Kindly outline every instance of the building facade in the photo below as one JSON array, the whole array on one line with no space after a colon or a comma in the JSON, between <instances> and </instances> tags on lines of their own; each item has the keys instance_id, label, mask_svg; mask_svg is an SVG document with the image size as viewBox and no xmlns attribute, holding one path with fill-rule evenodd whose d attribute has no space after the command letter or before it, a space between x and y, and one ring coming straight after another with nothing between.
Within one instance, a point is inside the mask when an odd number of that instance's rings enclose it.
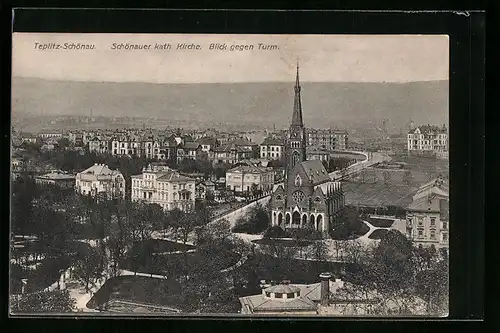
<instances>
[{"instance_id":1,"label":"building facade","mask_svg":"<svg viewBox=\"0 0 500 333\"><path fill-rule=\"evenodd\" d=\"M303 122L301 102L301 89L299 79L299 70L297 65L297 71L293 112L289 133L285 147L286 163L284 184L276 187L271 197L271 222L273 226L279 226L283 228L310 228L324 232L328 231L345 204L343 190L340 182L335 182L331 180L321 161L317 160L307 160L306 150L307 142L306 132Z\"/></svg>"},{"instance_id":2,"label":"building facade","mask_svg":"<svg viewBox=\"0 0 500 333\"><path fill-rule=\"evenodd\" d=\"M422 247L434 246L437 250L443 248L448 249L449 245L449 193L447 183L442 179L439 178L426 184L419 188L414 196L412 202L407 209L406 222L407 220L407 235L417 246Z\"/></svg>"},{"instance_id":3,"label":"building facade","mask_svg":"<svg viewBox=\"0 0 500 333\"><path fill-rule=\"evenodd\" d=\"M177 171L162 165L151 164L144 168L142 174L131 176L132 183L131 198L134 201L143 201L160 205L165 210L172 210L176 208L186 212L194 210L196 191L195 179L190 178L182 175Z\"/></svg>"},{"instance_id":4,"label":"building facade","mask_svg":"<svg viewBox=\"0 0 500 333\"><path fill-rule=\"evenodd\" d=\"M85 195L90 195L94 196L98 194L103 194L109 197L125 197L125 180L120 171L109 169L105 164L95 164L95 165L77 174L75 178L75 188L78 193Z\"/></svg>"},{"instance_id":5,"label":"building facade","mask_svg":"<svg viewBox=\"0 0 500 333\"><path fill-rule=\"evenodd\" d=\"M281 140L274 138L266 138L262 143L260 146L260 158L272 160L278 160L284 157L284 144Z\"/></svg>"},{"instance_id":6,"label":"building facade","mask_svg":"<svg viewBox=\"0 0 500 333\"><path fill-rule=\"evenodd\" d=\"M409 129L407 137L407 144L408 154L413 155L426 155L443 156L447 155L448 149L448 136L447 129L444 124L440 129L438 126L426 125Z\"/></svg>"},{"instance_id":7,"label":"building facade","mask_svg":"<svg viewBox=\"0 0 500 333\"><path fill-rule=\"evenodd\" d=\"M308 145L313 146L320 147L327 150L343 150L347 149L348 141L348 132L344 130L328 129L307 129L307 135Z\"/></svg>"},{"instance_id":8,"label":"building facade","mask_svg":"<svg viewBox=\"0 0 500 333\"><path fill-rule=\"evenodd\" d=\"M239 165L231 169L226 172L226 185L229 189L238 193L251 193L254 189L262 191L267 191L272 190L275 176L273 168L256 166L249 163Z\"/></svg>"},{"instance_id":9,"label":"building facade","mask_svg":"<svg viewBox=\"0 0 500 333\"><path fill-rule=\"evenodd\" d=\"M35 176L35 182L40 185L51 185L56 186L60 188L65 189L73 188L75 184L75 176L64 172L56 172L54 171L43 175Z\"/></svg>"}]
</instances>

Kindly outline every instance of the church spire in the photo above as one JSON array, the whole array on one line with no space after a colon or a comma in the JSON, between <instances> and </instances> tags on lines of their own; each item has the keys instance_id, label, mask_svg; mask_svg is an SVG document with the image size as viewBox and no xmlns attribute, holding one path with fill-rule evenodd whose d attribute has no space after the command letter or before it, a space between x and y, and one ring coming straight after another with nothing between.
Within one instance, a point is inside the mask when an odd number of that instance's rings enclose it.
<instances>
[{"instance_id":1,"label":"church spire","mask_svg":"<svg viewBox=\"0 0 500 333\"><path fill-rule=\"evenodd\" d=\"M295 93L294 102L293 112L291 125L294 126L304 126L303 124L302 111L301 100L301 96L300 94L301 90L299 78L299 65L297 61L297 68L296 81L294 89Z\"/></svg>"}]
</instances>

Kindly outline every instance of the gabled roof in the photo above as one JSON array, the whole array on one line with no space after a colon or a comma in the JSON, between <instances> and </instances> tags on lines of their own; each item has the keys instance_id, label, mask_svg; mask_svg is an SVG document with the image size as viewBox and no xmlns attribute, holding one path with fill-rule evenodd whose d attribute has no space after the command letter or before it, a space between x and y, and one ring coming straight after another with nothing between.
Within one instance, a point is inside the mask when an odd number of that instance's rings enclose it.
<instances>
[{"instance_id":1,"label":"gabled roof","mask_svg":"<svg viewBox=\"0 0 500 333\"><path fill-rule=\"evenodd\" d=\"M300 164L309 180L313 185L317 185L325 182L332 181L329 175L325 169L321 161L317 160L307 160L309 161L304 161L300 163Z\"/></svg>"},{"instance_id":2,"label":"gabled roof","mask_svg":"<svg viewBox=\"0 0 500 333\"><path fill-rule=\"evenodd\" d=\"M432 133L436 134L441 133L447 133L447 129L444 126L440 128L440 127L433 125L423 125L419 126L414 128L415 129L410 129L409 133L412 134L414 134L417 129L419 129L421 134L427 135Z\"/></svg>"},{"instance_id":3,"label":"gabled roof","mask_svg":"<svg viewBox=\"0 0 500 333\"><path fill-rule=\"evenodd\" d=\"M198 144L209 145L215 145L216 143L216 139L211 137L200 137L196 142L200 143Z\"/></svg>"},{"instance_id":4,"label":"gabled roof","mask_svg":"<svg viewBox=\"0 0 500 333\"><path fill-rule=\"evenodd\" d=\"M196 142L186 142L180 147L187 149L196 149L200 148L200 144Z\"/></svg>"},{"instance_id":5,"label":"gabled roof","mask_svg":"<svg viewBox=\"0 0 500 333\"><path fill-rule=\"evenodd\" d=\"M261 145L262 146L283 146L284 144L284 142L283 141L276 138L270 137L266 138L265 138Z\"/></svg>"},{"instance_id":6,"label":"gabled roof","mask_svg":"<svg viewBox=\"0 0 500 333\"><path fill-rule=\"evenodd\" d=\"M236 139L231 142L231 143L236 146L257 146L258 144L254 142L249 141L244 139Z\"/></svg>"},{"instance_id":7,"label":"gabled roof","mask_svg":"<svg viewBox=\"0 0 500 333\"><path fill-rule=\"evenodd\" d=\"M181 175L179 173L173 171L169 172L168 172L156 179L159 181L179 182L182 181L194 181L194 179Z\"/></svg>"}]
</instances>

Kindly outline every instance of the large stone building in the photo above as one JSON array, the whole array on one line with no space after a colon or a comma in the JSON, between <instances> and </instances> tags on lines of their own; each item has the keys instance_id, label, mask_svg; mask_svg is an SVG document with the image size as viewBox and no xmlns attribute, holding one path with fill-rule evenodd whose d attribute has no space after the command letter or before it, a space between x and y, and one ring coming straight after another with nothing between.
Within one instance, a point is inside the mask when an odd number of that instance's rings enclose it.
<instances>
[{"instance_id":1,"label":"large stone building","mask_svg":"<svg viewBox=\"0 0 500 333\"><path fill-rule=\"evenodd\" d=\"M431 155L446 159L448 155L448 138L447 129L445 125L440 128L437 126L426 125L413 128L410 128L407 137L407 147L409 155Z\"/></svg>"},{"instance_id":2,"label":"large stone building","mask_svg":"<svg viewBox=\"0 0 500 333\"><path fill-rule=\"evenodd\" d=\"M449 246L449 195L448 185L444 179L439 178L421 186L413 197L412 203L407 208L407 236L418 246L433 246L437 249L443 248L447 249Z\"/></svg>"},{"instance_id":3,"label":"large stone building","mask_svg":"<svg viewBox=\"0 0 500 333\"><path fill-rule=\"evenodd\" d=\"M165 210L170 210L177 208L186 212L194 209L196 192L195 191L195 180L191 178L182 175L178 172L163 165L151 164L144 168L142 174L131 176L132 185L131 198L134 201L145 201L149 203L154 203L159 205Z\"/></svg>"},{"instance_id":4,"label":"large stone building","mask_svg":"<svg viewBox=\"0 0 500 333\"><path fill-rule=\"evenodd\" d=\"M284 143L280 140L276 138L268 137L260 144L260 158L272 160L278 160L282 158L284 154Z\"/></svg>"},{"instance_id":5,"label":"large stone building","mask_svg":"<svg viewBox=\"0 0 500 333\"><path fill-rule=\"evenodd\" d=\"M348 141L348 132L344 130L328 129L307 129L307 140L309 146L314 146L323 148L329 150L343 150L347 149Z\"/></svg>"},{"instance_id":6,"label":"large stone building","mask_svg":"<svg viewBox=\"0 0 500 333\"><path fill-rule=\"evenodd\" d=\"M283 185L277 186L271 197L271 217L272 225L284 228L312 228L326 233L333 224L336 216L340 213L345 201L341 183L332 181L320 160L306 160L306 154L307 138L302 116L301 93L299 78L299 69L297 65L297 71L293 112L289 133L285 147L286 160L285 177Z\"/></svg>"},{"instance_id":7,"label":"large stone building","mask_svg":"<svg viewBox=\"0 0 500 333\"><path fill-rule=\"evenodd\" d=\"M273 168L269 167L256 166L250 163L243 163L231 169L226 172L226 185L229 189L239 193L252 193L253 189L264 191L272 190L275 176Z\"/></svg>"},{"instance_id":8,"label":"large stone building","mask_svg":"<svg viewBox=\"0 0 500 333\"><path fill-rule=\"evenodd\" d=\"M103 194L109 197L125 197L125 180L121 172L117 170L112 170L103 164L96 164L91 167L81 172L76 175L75 187L77 192L84 195L90 195L94 196L98 194Z\"/></svg>"}]
</instances>

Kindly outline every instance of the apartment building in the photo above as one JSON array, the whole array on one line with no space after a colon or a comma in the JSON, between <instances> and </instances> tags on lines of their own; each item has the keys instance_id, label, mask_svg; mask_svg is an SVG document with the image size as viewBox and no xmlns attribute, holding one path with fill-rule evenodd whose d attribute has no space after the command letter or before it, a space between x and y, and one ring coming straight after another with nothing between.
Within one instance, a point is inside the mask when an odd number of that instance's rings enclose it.
<instances>
[{"instance_id":1,"label":"apartment building","mask_svg":"<svg viewBox=\"0 0 500 333\"><path fill-rule=\"evenodd\" d=\"M448 134L446 126L444 124L440 129L438 126L428 125L424 125L409 129L407 137L407 144L408 154L413 155L424 155L447 156L448 148Z\"/></svg>"},{"instance_id":2,"label":"apartment building","mask_svg":"<svg viewBox=\"0 0 500 333\"><path fill-rule=\"evenodd\" d=\"M195 179L190 178L182 175L177 171L163 165L152 163L142 170L142 174L131 176L132 187L131 192L131 200L136 201L142 200L151 203L159 204L164 210L172 210L176 208L186 212L194 209L196 190Z\"/></svg>"},{"instance_id":3,"label":"apartment building","mask_svg":"<svg viewBox=\"0 0 500 333\"><path fill-rule=\"evenodd\" d=\"M406 217L407 223L407 236L418 246L433 246L437 249L444 248L448 249L449 243L449 196L448 183L443 179L439 178L425 184L419 188L413 197L412 202L407 208L407 213Z\"/></svg>"},{"instance_id":4,"label":"apartment building","mask_svg":"<svg viewBox=\"0 0 500 333\"><path fill-rule=\"evenodd\" d=\"M328 150L343 150L347 149L348 143L348 132L344 130L326 129L307 129L307 140L308 146L312 146L321 147Z\"/></svg>"},{"instance_id":5,"label":"apartment building","mask_svg":"<svg viewBox=\"0 0 500 333\"><path fill-rule=\"evenodd\" d=\"M260 146L260 158L263 158L273 160L277 160L281 159L284 155L284 148L285 146L283 140L282 140L275 138L269 137L264 139L264 140Z\"/></svg>"},{"instance_id":6,"label":"apartment building","mask_svg":"<svg viewBox=\"0 0 500 333\"><path fill-rule=\"evenodd\" d=\"M247 192L247 193L251 192L253 188L263 191L270 191L273 187L275 177L273 168L269 167L265 167L257 166L249 163L247 164L241 164L231 169L226 172L226 185L229 189L240 193Z\"/></svg>"},{"instance_id":7,"label":"apartment building","mask_svg":"<svg viewBox=\"0 0 500 333\"><path fill-rule=\"evenodd\" d=\"M75 188L78 193L85 195L90 195L94 196L98 194L104 194L109 197L125 197L125 180L121 172L117 170L112 170L107 166L103 164L94 164L93 166L77 174L75 178Z\"/></svg>"}]
</instances>

